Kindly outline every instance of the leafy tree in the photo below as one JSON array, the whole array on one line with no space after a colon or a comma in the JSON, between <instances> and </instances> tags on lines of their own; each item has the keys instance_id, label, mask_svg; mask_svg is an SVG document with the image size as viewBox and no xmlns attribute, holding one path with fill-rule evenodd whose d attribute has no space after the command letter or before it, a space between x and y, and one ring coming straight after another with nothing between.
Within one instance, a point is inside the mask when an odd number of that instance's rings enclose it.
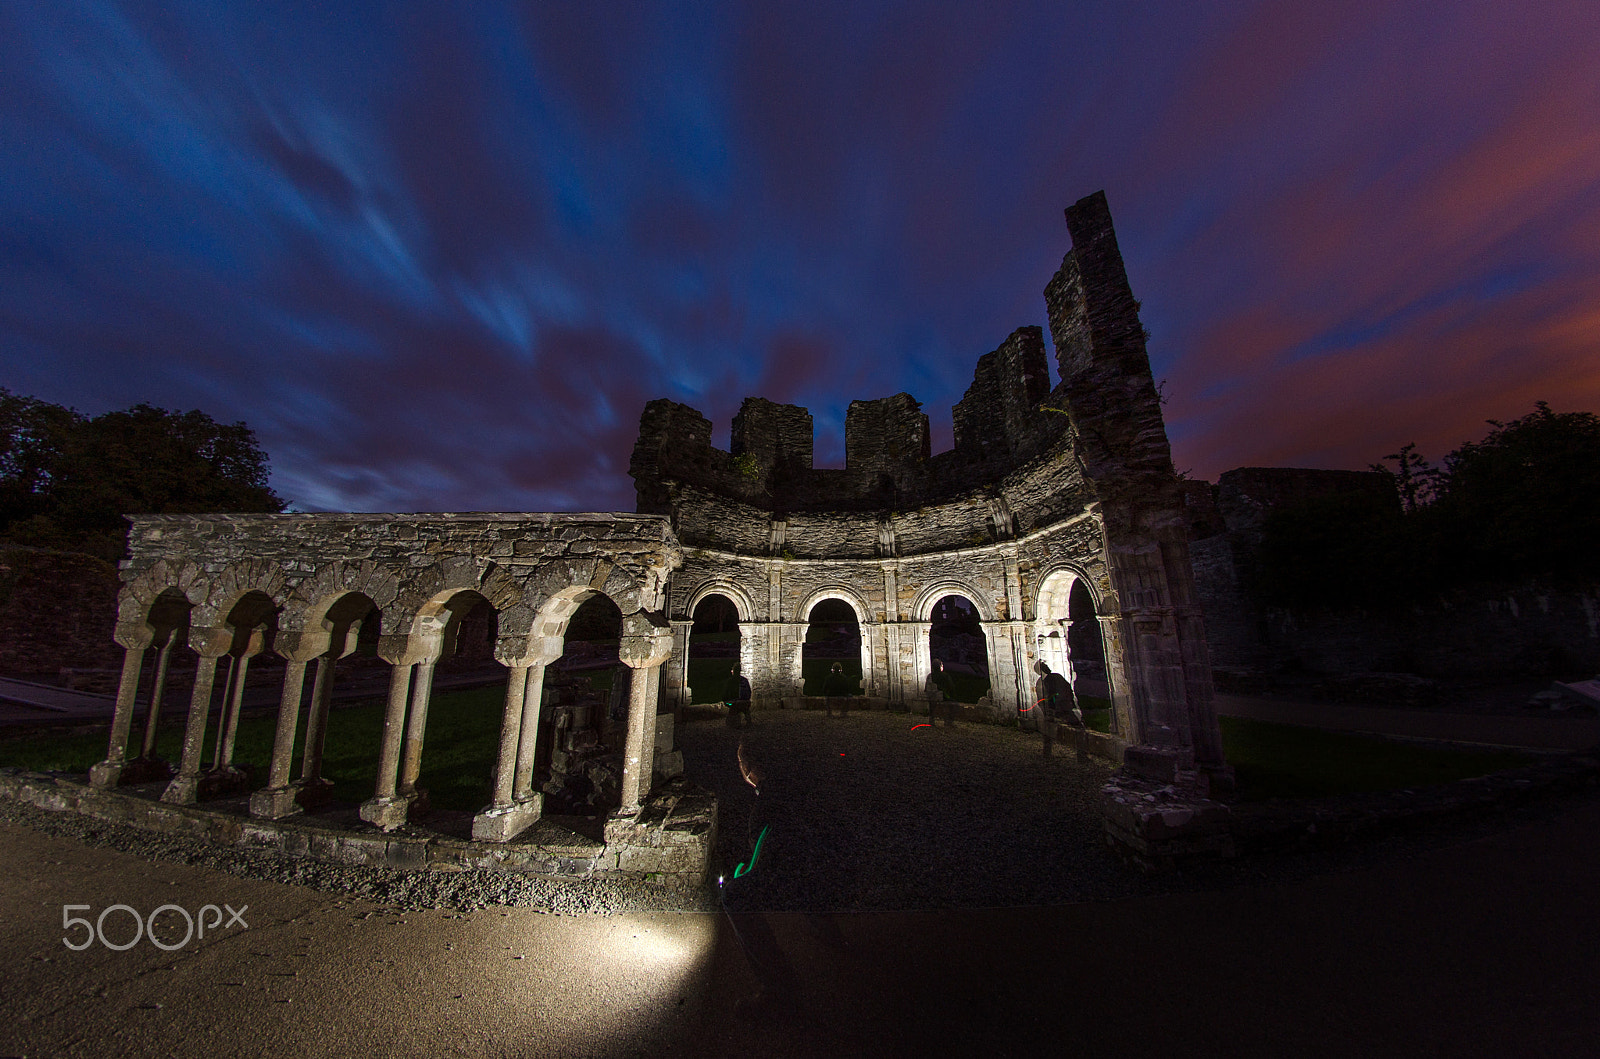
<instances>
[{"instance_id":1,"label":"leafy tree","mask_svg":"<svg viewBox=\"0 0 1600 1059\"><path fill-rule=\"evenodd\" d=\"M1531 414L1510 422L1488 421L1493 430L1482 440L1465 444L1445 457L1443 469L1435 469L1408 444L1386 458L1397 467L1372 466L1390 479L1398 503L1384 504L1370 494L1353 493L1324 497L1274 510L1264 522L1252 580L1258 598L1282 606L1350 605L1393 606L1473 584L1538 579L1558 584L1584 583L1600 576L1600 417L1590 413L1555 413L1541 400Z\"/></svg>"},{"instance_id":2,"label":"leafy tree","mask_svg":"<svg viewBox=\"0 0 1600 1059\"><path fill-rule=\"evenodd\" d=\"M83 426L84 419L75 411L29 397L16 395L0 386L0 526L8 526L40 514L48 507L51 493L72 434Z\"/></svg>"},{"instance_id":3,"label":"leafy tree","mask_svg":"<svg viewBox=\"0 0 1600 1059\"><path fill-rule=\"evenodd\" d=\"M1406 512L1413 512L1434 499L1440 487L1443 473L1434 467L1415 450L1417 445L1413 442L1402 446L1398 452L1382 457L1387 461L1395 461L1397 470L1390 470L1385 464L1372 464L1369 468L1390 478Z\"/></svg>"},{"instance_id":4,"label":"leafy tree","mask_svg":"<svg viewBox=\"0 0 1600 1059\"><path fill-rule=\"evenodd\" d=\"M220 424L201 411L171 412L144 404L90 418L69 409L0 391L0 503L0 531L20 542L88 552L113 560L124 554L127 514L194 512L281 512L285 502L268 487L269 467L253 433L245 423Z\"/></svg>"},{"instance_id":5,"label":"leafy tree","mask_svg":"<svg viewBox=\"0 0 1600 1059\"><path fill-rule=\"evenodd\" d=\"M1480 442L1466 444L1446 457L1438 508L1450 525L1458 561L1468 568L1497 577L1537 577L1568 581L1600 575L1600 416L1590 413L1555 413L1541 400L1533 413L1511 422L1488 421L1494 429Z\"/></svg>"}]
</instances>

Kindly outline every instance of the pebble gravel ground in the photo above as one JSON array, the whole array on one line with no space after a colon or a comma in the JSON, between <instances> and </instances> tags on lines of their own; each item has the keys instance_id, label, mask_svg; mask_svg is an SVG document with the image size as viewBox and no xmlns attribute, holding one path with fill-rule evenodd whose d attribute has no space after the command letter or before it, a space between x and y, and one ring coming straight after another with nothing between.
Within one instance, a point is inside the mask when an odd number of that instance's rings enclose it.
<instances>
[{"instance_id":1,"label":"pebble gravel ground","mask_svg":"<svg viewBox=\"0 0 1600 1059\"><path fill-rule=\"evenodd\" d=\"M756 904L771 911L892 910L1051 904L1120 895L1127 871L1104 845L1097 794L1112 772L1108 762L1077 762L1071 751L1044 758L1041 737L1006 727L965 723L931 726L923 714L857 710L842 718L819 711L762 711L748 728L731 729L717 719L688 721L676 734L690 782L713 790L719 799L719 860L725 877L749 856L760 830L748 824L760 798L761 819L770 828L751 878L728 882L729 888L760 888ZM740 742L763 775L760 796L742 779L736 760Z\"/></svg>"},{"instance_id":2,"label":"pebble gravel ground","mask_svg":"<svg viewBox=\"0 0 1600 1059\"><path fill-rule=\"evenodd\" d=\"M489 870L421 871L341 866L151 832L0 799L0 821L152 859L178 861L254 878L300 885L405 911L433 908L468 911L494 906L529 907L556 914L719 910L828 912L1033 906L1116 900L1151 894L1290 880L1384 863L1561 812L1561 799L1418 833L1375 838L1345 847L1196 863L1179 872L1152 876L1124 866L1105 845L1095 799L1111 768L1101 761L1077 762L1071 752L1043 759L1041 737L998 726L959 723L955 728L923 726L926 717L883 711L857 711L842 719L816 711L762 711L748 729L730 729L712 710L695 708L676 732L690 781L715 792L720 802L716 869L728 879L725 895L712 888L688 893L611 880L573 882ZM753 870L734 881L735 866L748 862L756 832L749 824L758 798L741 777L736 756L741 739L763 777L761 817L771 828Z\"/></svg>"}]
</instances>

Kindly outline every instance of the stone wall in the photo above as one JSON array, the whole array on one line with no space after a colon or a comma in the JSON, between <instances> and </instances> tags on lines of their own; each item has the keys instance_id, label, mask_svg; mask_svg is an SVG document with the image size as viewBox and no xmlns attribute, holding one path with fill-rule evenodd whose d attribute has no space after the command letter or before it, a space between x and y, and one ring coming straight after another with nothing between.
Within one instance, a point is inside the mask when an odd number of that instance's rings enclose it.
<instances>
[{"instance_id":1,"label":"stone wall","mask_svg":"<svg viewBox=\"0 0 1600 1059\"><path fill-rule=\"evenodd\" d=\"M55 679L62 668L85 669L114 668L120 664L121 652L113 638L119 582L115 566L93 556L10 546L0 552L0 672L11 676Z\"/></svg>"}]
</instances>

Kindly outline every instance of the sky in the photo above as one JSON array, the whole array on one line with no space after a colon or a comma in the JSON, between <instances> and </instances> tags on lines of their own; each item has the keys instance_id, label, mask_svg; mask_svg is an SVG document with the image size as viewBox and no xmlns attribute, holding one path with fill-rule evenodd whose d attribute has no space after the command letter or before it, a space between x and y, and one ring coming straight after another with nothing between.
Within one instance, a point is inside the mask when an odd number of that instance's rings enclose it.
<instances>
[{"instance_id":1,"label":"sky","mask_svg":"<svg viewBox=\"0 0 1600 1059\"><path fill-rule=\"evenodd\" d=\"M910 392L931 416L935 452L951 446L950 407L970 385L974 363L1020 325L1046 325L1042 290L1070 246L1062 209L1103 188L1142 313L1178 469L1205 479L1238 466L1364 467L1409 441L1433 459L1545 400L1557 411L1600 411L1600 28L1593 0L1014 3L469 3L124 3L27 0L0 5L0 386L94 414L143 402L249 423L272 461L274 488L299 511L633 510L627 463L645 402L663 396L700 409L722 447L744 396L803 404L815 415L818 466L843 466L842 418L850 401Z\"/></svg>"}]
</instances>

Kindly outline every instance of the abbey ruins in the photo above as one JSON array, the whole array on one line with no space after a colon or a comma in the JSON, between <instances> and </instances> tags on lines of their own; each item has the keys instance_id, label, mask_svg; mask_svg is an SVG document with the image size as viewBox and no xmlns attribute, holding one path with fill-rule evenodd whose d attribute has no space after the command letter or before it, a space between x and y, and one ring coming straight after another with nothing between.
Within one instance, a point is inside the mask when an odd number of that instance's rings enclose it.
<instances>
[{"instance_id":1,"label":"abbey ruins","mask_svg":"<svg viewBox=\"0 0 1600 1059\"><path fill-rule=\"evenodd\" d=\"M692 871L709 842L703 823L676 833L648 810L653 788L675 772L671 715L688 701L689 632L697 604L719 594L738 611L741 665L758 710L803 705L800 663L808 620L823 600L842 601L859 622L862 692L868 705L912 706L924 697L934 606L955 595L976 611L985 639L990 690L979 708L993 721L1015 719L1031 705L1035 661L1072 674L1071 643L1099 641L1112 731L1089 748L1123 764L1123 775L1202 801L1209 787L1230 782L1212 702L1212 678L1189 554L1189 528L1138 315L1102 193L1065 211L1072 248L1044 291L1061 384L1050 389L1043 331L1024 326L979 360L972 385L954 409L954 449L930 455L928 418L908 393L849 406L844 469L812 467L812 419L805 409L749 398L733 422L730 452L711 446L712 424L692 408L661 399L646 406L630 470L638 494L637 514L215 515L133 517L115 638L126 651L108 754L91 776L100 789L171 776L160 798L173 808L195 804L231 753L231 727L210 766L200 758L215 702L250 659L267 650L286 660L274 749L264 785L250 794L249 812L261 822L291 819L325 798L320 746L338 662L376 625L378 654L391 668L376 787L359 815L384 833L404 825L416 800L434 667L454 650L463 615L485 601L496 612L494 657L508 672L493 797L472 822L475 843L514 841L540 819L551 754L572 750L575 730L589 727L621 757L621 781L605 832L615 871ZM551 707L544 692L547 666L562 656L570 615L595 592L609 597L624 615L619 655L629 674L626 721L617 725ZM153 669L159 687L174 643L199 654L181 761L167 765L144 758L133 725L143 672Z\"/></svg>"}]
</instances>

